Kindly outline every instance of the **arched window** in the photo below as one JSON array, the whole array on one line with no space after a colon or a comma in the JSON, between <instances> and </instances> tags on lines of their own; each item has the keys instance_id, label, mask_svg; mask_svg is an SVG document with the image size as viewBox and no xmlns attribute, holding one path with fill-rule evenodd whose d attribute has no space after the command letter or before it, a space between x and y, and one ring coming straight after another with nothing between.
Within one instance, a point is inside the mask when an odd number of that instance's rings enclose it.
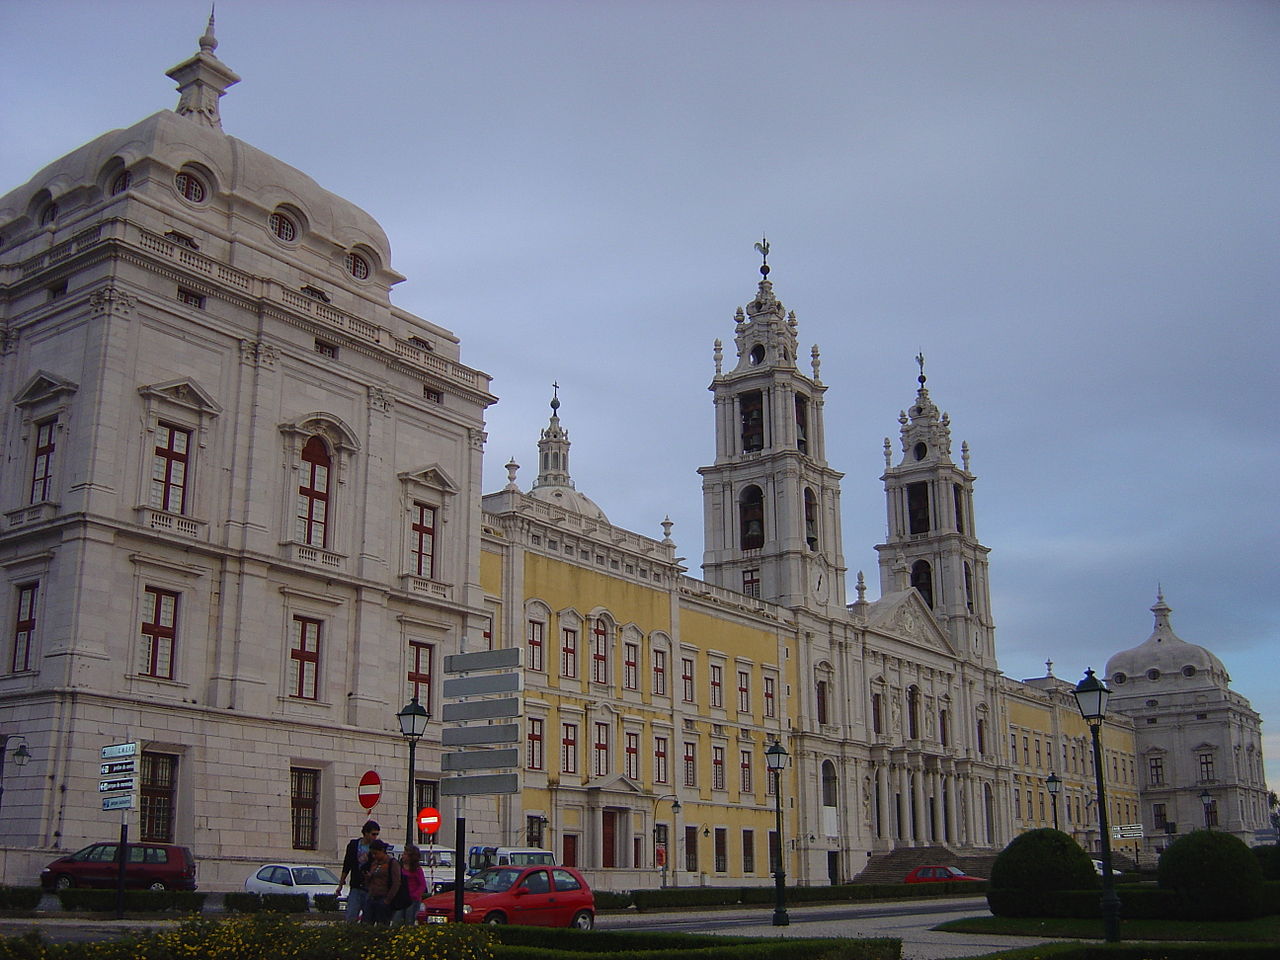
<instances>
[{"instance_id":1,"label":"arched window","mask_svg":"<svg viewBox=\"0 0 1280 960\"><path fill-rule=\"evenodd\" d=\"M955 521L957 533L965 534L963 500L963 489L960 484L952 484Z\"/></svg>"},{"instance_id":2,"label":"arched window","mask_svg":"<svg viewBox=\"0 0 1280 960\"><path fill-rule=\"evenodd\" d=\"M973 588L972 566L966 561L964 566L965 591L967 608L970 613L974 613Z\"/></svg>"},{"instance_id":3,"label":"arched window","mask_svg":"<svg viewBox=\"0 0 1280 960\"><path fill-rule=\"evenodd\" d=\"M816 498L811 488L804 488L804 517L806 542L810 550L816 551L818 547L818 522L817 517L818 511Z\"/></svg>"},{"instance_id":4,"label":"arched window","mask_svg":"<svg viewBox=\"0 0 1280 960\"><path fill-rule=\"evenodd\" d=\"M130 171L126 170L116 176L112 182L110 190L111 195L117 195L127 191L130 187L132 178Z\"/></svg>"},{"instance_id":5,"label":"arched window","mask_svg":"<svg viewBox=\"0 0 1280 960\"><path fill-rule=\"evenodd\" d=\"M908 739L920 739L920 690L916 685L908 687L906 694L907 702L907 717Z\"/></svg>"},{"instance_id":6,"label":"arched window","mask_svg":"<svg viewBox=\"0 0 1280 960\"><path fill-rule=\"evenodd\" d=\"M930 608L934 608L934 597L931 564L924 560L917 560L911 568L911 586L917 589L926 603Z\"/></svg>"},{"instance_id":7,"label":"arched window","mask_svg":"<svg viewBox=\"0 0 1280 960\"><path fill-rule=\"evenodd\" d=\"M759 487L751 485L742 492L739 503L741 550L761 549L764 544L764 528L763 524L764 514L763 494Z\"/></svg>"},{"instance_id":8,"label":"arched window","mask_svg":"<svg viewBox=\"0 0 1280 960\"><path fill-rule=\"evenodd\" d=\"M808 453L808 401L805 396L797 394L795 398L795 412L797 447L800 453Z\"/></svg>"},{"instance_id":9,"label":"arched window","mask_svg":"<svg viewBox=\"0 0 1280 960\"><path fill-rule=\"evenodd\" d=\"M871 702L872 724L873 733L878 734L883 733L883 695L879 691L872 694Z\"/></svg>"},{"instance_id":10,"label":"arched window","mask_svg":"<svg viewBox=\"0 0 1280 960\"><path fill-rule=\"evenodd\" d=\"M310 436L302 450L299 471L299 482L295 528L295 539L310 546L323 548L327 546L329 492L331 459L327 446L319 436Z\"/></svg>"},{"instance_id":11,"label":"arched window","mask_svg":"<svg viewBox=\"0 0 1280 960\"><path fill-rule=\"evenodd\" d=\"M188 172L180 172L175 177L175 185L180 195L189 201L195 203L200 203L205 200L206 192L204 184L194 175Z\"/></svg>"},{"instance_id":12,"label":"arched window","mask_svg":"<svg viewBox=\"0 0 1280 960\"><path fill-rule=\"evenodd\" d=\"M743 452L761 451L764 445L763 397L760 390L744 392L739 398L739 410L741 425L741 439Z\"/></svg>"},{"instance_id":13,"label":"arched window","mask_svg":"<svg viewBox=\"0 0 1280 960\"><path fill-rule=\"evenodd\" d=\"M821 769L822 806L827 807L837 807L837 780L835 764L830 760L824 760Z\"/></svg>"}]
</instances>

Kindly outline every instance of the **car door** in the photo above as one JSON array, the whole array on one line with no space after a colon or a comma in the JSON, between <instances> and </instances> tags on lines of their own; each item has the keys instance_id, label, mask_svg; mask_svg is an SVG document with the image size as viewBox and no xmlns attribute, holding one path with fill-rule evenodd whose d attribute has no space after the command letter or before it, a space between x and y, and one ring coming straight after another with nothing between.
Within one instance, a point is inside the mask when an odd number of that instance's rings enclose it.
<instances>
[{"instance_id":1,"label":"car door","mask_svg":"<svg viewBox=\"0 0 1280 960\"><path fill-rule=\"evenodd\" d=\"M118 843L101 843L93 846L87 851L76 872L77 882L84 886L103 887L115 885L118 872L117 855Z\"/></svg>"},{"instance_id":2,"label":"car door","mask_svg":"<svg viewBox=\"0 0 1280 960\"><path fill-rule=\"evenodd\" d=\"M546 869L538 868L529 870L513 889L511 923L542 926L551 924L552 891L549 874Z\"/></svg>"},{"instance_id":3,"label":"car door","mask_svg":"<svg viewBox=\"0 0 1280 960\"><path fill-rule=\"evenodd\" d=\"M573 918L581 909L591 909L593 899L589 893L570 871L563 869L552 869L554 891L549 910L549 925L558 926L569 926L572 922Z\"/></svg>"}]
</instances>

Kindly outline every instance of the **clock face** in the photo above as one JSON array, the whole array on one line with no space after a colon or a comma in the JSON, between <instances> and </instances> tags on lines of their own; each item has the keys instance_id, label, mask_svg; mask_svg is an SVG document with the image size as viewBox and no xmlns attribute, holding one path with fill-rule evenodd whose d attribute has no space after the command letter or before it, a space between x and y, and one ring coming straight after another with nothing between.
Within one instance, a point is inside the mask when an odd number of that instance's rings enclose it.
<instances>
[{"instance_id":1,"label":"clock face","mask_svg":"<svg viewBox=\"0 0 1280 960\"><path fill-rule=\"evenodd\" d=\"M829 576L825 563L815 565L811 577L812 593L817 600L825 602L829 594Z\"/></svg>"}]
</instances>

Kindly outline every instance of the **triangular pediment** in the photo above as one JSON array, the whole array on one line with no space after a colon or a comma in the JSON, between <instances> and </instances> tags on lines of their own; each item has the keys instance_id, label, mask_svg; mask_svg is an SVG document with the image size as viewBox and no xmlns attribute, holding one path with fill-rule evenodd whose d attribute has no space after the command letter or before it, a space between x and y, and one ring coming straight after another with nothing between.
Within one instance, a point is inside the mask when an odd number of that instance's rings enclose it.
<instances>
[{"instance_id":1,"label":"triangular pediment","mask_svg":"<svg viewBox=\"0 0 1280 960\"><path fill-rule=\"evenodd\" d=\"M27 406L51 400L63 395L69 395L79 389L77 384L41 369L27 381L14 397L14 403L19 406Z\"/></svg>"},{"instance_id":2,"label":"triangular pediment","mask_svg":"<svg viewBox=\"0 0 1280 960\"><path fill-rule=\"evenodd\" d=\"M943 630L917 590L913 588L888 594L869 605L867 623L868 629L888 636L905 640L923 648L955 656L956 652L948 636Z\"/></svg>"},{"instance_id":3,"label":"triangular pediment","mask_svg":"<svg viewBox=\"0 0 1280 960\"><path fill-rule=\"evenodd\" d=\"M590 781L587 785L587 790L598 790L603 792L636 795L641 795L644 791L637 782L620 773Z\"/></svg>"},{"instance_id":4,"label":"triangular pediment","mask_svg":"<svg viewBox=\"0 0 1280 960\"><path fill-rule=\"evenodd\" d=\"M142 395L157 398L211 415L218 415L222 409L210 393L194 380L187 377L139 387L139 391Z\"/></svg>"},{"instance_id":5,"label":"triangular pediment","mask_svg":"<svg viewBox=\"0 0 1280 960\"><path fill-rule=\"evenodd\" d=\"M451 476L438 464L432 464L426 465L398 474L399 479L404 482L411 482L453 494L458 493L460 489Z\"/></svg>"}]
</instances>

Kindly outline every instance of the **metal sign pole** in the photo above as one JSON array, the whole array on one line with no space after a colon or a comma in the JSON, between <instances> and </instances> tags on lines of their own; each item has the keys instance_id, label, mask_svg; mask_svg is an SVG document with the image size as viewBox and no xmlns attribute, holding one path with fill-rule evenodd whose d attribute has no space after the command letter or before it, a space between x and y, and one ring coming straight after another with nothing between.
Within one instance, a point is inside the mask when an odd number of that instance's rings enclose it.
<instances>
[{"instance_id":1,"label":"metal sign pole","mask_svg":"<svg viewBox=\"0 0 1280 960\"><path fill-rule=\"evenodd\" d=\"M465 858L465 817L457 816L455 822L455 857L454 918L455 922L464 923L464 917L463 913L464 901L463 889L466 865Z\"/></svg>"}]
</instances>

